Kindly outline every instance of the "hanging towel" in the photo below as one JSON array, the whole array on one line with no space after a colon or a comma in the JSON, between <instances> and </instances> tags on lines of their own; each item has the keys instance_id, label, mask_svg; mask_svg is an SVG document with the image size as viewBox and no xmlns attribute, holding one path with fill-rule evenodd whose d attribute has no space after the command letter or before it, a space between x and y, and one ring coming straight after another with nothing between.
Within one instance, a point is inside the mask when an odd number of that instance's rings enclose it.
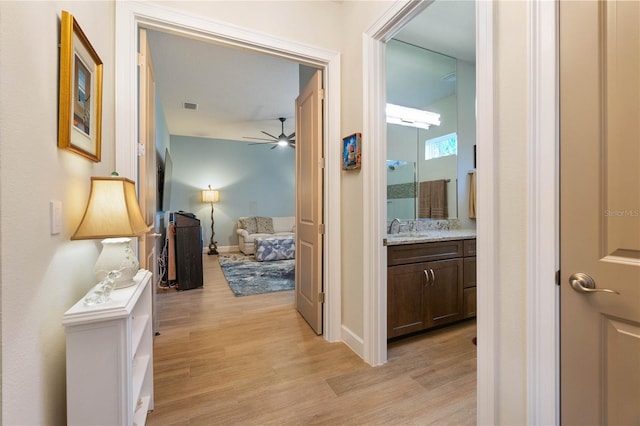
<instances>
[{"instance_id":1,"label":"hanging towel","mask_svg":"<svg viewBox=\"0 0 640 426\"><path fill-rule=\"evenodd\" d=\"M476 171L470 172L470 178L469 201L469 218L474 219L476 218Z\"/></svg>"},{"instance_id":2,"label":"hanging towel","mask_svg":"<svg viewBox=\"0 0 640 426\"><path fill-rule=\"evenodd\" d=\"M419 191L419 218L448 219L447 194L447 181L443 179L432 181L420 182Z\"/></svg>"}]
</instances>

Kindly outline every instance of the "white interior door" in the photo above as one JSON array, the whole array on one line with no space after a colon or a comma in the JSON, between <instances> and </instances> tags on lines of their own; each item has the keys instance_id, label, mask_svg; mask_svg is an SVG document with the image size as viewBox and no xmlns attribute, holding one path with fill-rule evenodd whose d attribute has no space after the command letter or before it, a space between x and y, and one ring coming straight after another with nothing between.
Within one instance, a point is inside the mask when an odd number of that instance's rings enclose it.
<instances>
[{"instance_id":1,"label":"white interior door","mask_svg":"<svg viewBox=\"0 0 640 426\"><path fill-rule=\"evenodd\" d=\"M561 423L566 424L640 424L640 2L632 1L560 1L560 59L561 229Z\"/></svg>"},{"instance_id":2,"label":"white interior door","mask_svg":"<svg viewBox=\"0 0 640 426\"><path fill-rule=\"evenodd\" d=\"M323 319L322 314L323 304L322 285L323 221L323 150L322 106L323 102L322 71L317 71L296 100L296 255L295 276L296 308L317 334L322 334Z\"/></svg>"}]
</instances>

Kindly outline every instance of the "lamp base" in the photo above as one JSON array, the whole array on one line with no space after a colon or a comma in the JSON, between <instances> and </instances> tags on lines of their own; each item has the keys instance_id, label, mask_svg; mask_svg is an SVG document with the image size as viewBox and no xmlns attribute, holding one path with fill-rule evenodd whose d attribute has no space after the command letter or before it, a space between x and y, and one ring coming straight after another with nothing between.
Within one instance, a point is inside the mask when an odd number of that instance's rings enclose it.
<instances>
[{"instance_id":1,"label":"lamp base","mask_svg":"<svg viewBox=\"0 0 640 426\"><path fill-rule=\"evenodd\" d=\"M208 251L208 255L215 255L219 254L217 250L213 249L211 249Z\"/></svg>"},{"instance_id":2,"label":"lamp base","mask_svg":"<svg viewBox=\"0 0 640 426\"><path fill-rule=\"evenodd\" d=\"M95 277L99 283L104 280L108 273L115 270L120 272L120 276L115 281L115 289L127 287L135 284L133 279L139 269L139 262L135 254L129 244L131 239L127 238L109 238L102 241L103 248L98 258L94 268Z\"/></svg>"}]
</instances>

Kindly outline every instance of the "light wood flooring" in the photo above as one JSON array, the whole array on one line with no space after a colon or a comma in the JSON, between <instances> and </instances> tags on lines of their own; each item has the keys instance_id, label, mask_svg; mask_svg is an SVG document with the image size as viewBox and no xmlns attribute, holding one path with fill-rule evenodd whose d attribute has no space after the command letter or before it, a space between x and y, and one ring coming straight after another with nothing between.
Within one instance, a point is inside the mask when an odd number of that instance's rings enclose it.
<instances>
[{"instance_id":1,"label":"light wood flooring","mask_svg":"<svg viewBox=\"0 0 640 426\"><path fill-rule=\"evenodd\" d=\"M374 368L369 366L342 343L329 343L313 332L295 310L293 291L241 297L234 297L221 271L216 256L204 255L204 288L185 291L160 290L158 296L159 335L154 342L155 410L148 415L148 425L381 425L476 424L476 346L471 342L477 330L473 320L389 344L387 364Z\"/></svg>"}]
</instances>

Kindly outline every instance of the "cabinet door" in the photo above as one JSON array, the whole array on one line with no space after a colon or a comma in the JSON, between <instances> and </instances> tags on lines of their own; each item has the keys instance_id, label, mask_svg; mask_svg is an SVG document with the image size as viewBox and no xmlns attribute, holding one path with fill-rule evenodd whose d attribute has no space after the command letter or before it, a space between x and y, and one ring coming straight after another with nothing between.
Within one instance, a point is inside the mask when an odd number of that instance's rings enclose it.
<instances>
[{"instance_id":1,"label":"cabinet door","mask_svg":"<svg viewBox=\"0 0 640 426\"><path fill-rule=\"evenodd\" d=\"M428 263L419 263L406 265L394 266L388 268L387 285L387 337L390 338L421 330L425 328L424 319L424 305L423 290L426 284L426 280L425 271Z\"/></svg>"},{"instance_id":2,"label":"cabinet door","mask_svg":"<svg viewBox=\"0 0 640 426\"><path fill-rule=\"evenodd\" d=\"M203 286L203 278L202 249L200 245L200 228L191 226L176 227L176 236L177 278L179 290L187 290L197 288Z\"/></svg>"},{"instance_id":3,"label":"cabinet door","mask_svg":"<svg viewBox=\"0 0 640 426\"><path fill-rule=\"evenodd\" d=\"M462 312L463 296L463 262L461 258L455 259L430 262L426 265L431 278L425 287L424 296L425 316L424 320L426 327L432 327L458 320L463 318Z\"/></svg>"},{"instance_id":4,"label":"cabinet door","mask_svg":"<svg viewBox=\"0 0 640 426\"><path fill-rule=\"evenodd\" d=\"M476 257L466 257L464 260L463 285L464 289L463 296L463 308L464 318L476 317Z\"/></svg>"},{"instance_id":5,"label":"cabinet door","mask_svg":"<svg viewBox=\"0 0 640 426\"><path fill-rule=\"evenodd\" d=\"M477 309L476 300L476 287L470 287L468 288L464 288L463 303L463 314L464 318L471 318L476 316L476 307Z\"/></svg>"}]
</instances>

